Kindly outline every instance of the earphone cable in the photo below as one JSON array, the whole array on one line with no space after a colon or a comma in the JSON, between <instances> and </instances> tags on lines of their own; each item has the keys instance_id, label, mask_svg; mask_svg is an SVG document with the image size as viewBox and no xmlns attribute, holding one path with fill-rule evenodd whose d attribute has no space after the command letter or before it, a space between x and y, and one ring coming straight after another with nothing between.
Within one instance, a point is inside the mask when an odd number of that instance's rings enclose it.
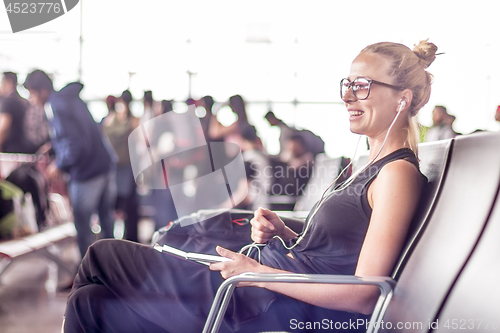
<instances>
[{"instance_id":1,"label":"earphone cable","mask_svg":"<svg viewBox=\"0 0 500 333\"><path fill-rule=\"evenodd\" d=\"M362 168L358 170L345 181L339 185L339 187L325 196L327 192L338 180L342 175L352 164L357 152L360 140L362 136L360 134L353 157L350 162L339 174L336 178L327 188L323 193L320 199L316 205L313 212L308 217L306 220L306 226L293 245L287 246L285 241L278 235L273 236L273 239L278 239L286 250L292 250L303 240L309 229L312 223L312 220L321 207L324 202L334 194L344 190L354 182L360 174L366 171L375 161L380 154L386 143L390 133L401 112L397 112L397 113L389 127L383 142L377 154ZM257 243L254 242L243 247L239 252L241 253L248 249L247 257L249 256L252 249L257 249L258 253L258 262L260 263L261 250L260 250L259 246L265 246L265 244Z\"/></svg>"}]
</instances>

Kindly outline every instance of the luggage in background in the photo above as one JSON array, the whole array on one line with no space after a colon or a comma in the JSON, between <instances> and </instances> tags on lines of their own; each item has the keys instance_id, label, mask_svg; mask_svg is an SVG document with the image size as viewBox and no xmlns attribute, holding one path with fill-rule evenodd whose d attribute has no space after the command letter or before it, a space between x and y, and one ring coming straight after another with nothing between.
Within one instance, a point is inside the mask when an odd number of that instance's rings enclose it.
<instances>
[{"instance_id":1,"label":"luggage in background","mask_svg":"<svg viewBox=\"0 0 500 333\"><path fill-rule=\"evenodd\" d=\"M49 208L48 193L48 185L45 178L36 168L34 164L30 163L23 163L9 174L6 180L14 184L26 193L30 193L34 204L36 216L36 222L39 229L43 228L46 224L46 219Z\"/></svg>"},{"instance_id":2,"label":"luggage in background","mask_svg":"<svg viewBox=\"0 0 500 333\"><path fill-rule=\"evenodd\" d=\"M30 193L24 193L23 190L6 180L0 180L0 239L10 239L24 236L38 232L38 228L35 217L35 208Z\"/></svg>"}]
</instances>

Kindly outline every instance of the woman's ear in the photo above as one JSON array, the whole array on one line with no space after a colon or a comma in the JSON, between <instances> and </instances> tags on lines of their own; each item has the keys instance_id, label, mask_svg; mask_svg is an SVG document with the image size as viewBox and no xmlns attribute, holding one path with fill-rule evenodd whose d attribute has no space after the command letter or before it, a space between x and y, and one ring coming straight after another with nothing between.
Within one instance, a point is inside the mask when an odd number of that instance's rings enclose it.
<instances>
[{"instance_id":1,"label":"woman's ear","mask_svg":"<svg viewBox=\"0 0 500 333\"><path fill-rule=\"evenodd\" d=\"M411 105L413 94L411 90L410 89L406 89L401 92L398 107L398 112L402 111L406 109Z\"/></svg>"}]
</instances>

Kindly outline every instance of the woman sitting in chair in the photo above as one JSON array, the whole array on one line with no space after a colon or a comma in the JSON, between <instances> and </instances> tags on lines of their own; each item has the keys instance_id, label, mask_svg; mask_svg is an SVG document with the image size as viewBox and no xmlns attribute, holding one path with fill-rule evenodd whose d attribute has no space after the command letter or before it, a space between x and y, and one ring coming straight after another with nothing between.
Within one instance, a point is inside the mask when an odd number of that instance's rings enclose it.
<instances>
[{"instance_id":1,"label":"woman sitting in chair","mask_svg":"<svg viewBox=\"0 0 500 333\"><path fill-rule=\"evenodd\" d=\"M431 75L425 70L435 58L436 46L423 40L412 51L404 45L386 42L369 45L353 60L349 76L341 81L341 96L346 106L352 132L368 136L370 147L369 164L335 189L326 191L311 213L301 234L297 234L287 227L275 213L265 209L257 210L252 221L252 239L261 245L258 251L253 251L253 258L220 247L216 249L219 254L233 260L211 264L210 268L157 252L152 247L118 240L101 240L90 247L81 264L68 303L64 326L66 332L201 332L216 291L223 279L245 272L340 274L363 276L390 276L400 253L425 180L418 168L416 114L430 98ZM371 313L378 297L378 288L373 286L269 283L258 283L245 288L237 288L226 313L220 332L256 332L264 330L294 330L292 323L325 320L339 322L355 321Z\"/></svg>"}]
</instances>

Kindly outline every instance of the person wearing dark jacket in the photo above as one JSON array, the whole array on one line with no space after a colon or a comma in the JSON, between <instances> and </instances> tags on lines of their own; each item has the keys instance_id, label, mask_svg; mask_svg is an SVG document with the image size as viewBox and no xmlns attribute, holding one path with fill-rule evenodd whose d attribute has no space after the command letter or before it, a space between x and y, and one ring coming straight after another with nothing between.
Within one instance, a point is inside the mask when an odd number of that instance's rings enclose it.
<instances>
[{"instance_id":1,"label":"person wearing dark jacket","mask_svg":"<svg viewBox=\"0 0 500 333\"><path fill-rule=\"evenodd\" d=\"M52 82L46 73L40 70L35 70L27 76L24 86L30 91L30 103L43 107L51 128L51 144L56 156L55 163L48 167L48 176L52 179L58 179L65 172L69 177L68 190L73 210L75 226L78 232L77 240L82 257L91 243L96 239L90 228L91 215L97 213L99 217L103 238L113 238L113 211L116 198L115 167L115 157L112 149L104 138L99 127L93 119L86 105L78 95L84 87L81 83L75 82L69 84L57 92L53 90Z\"/></svg>"},{"instance_id":2,"label":"person wearing dark jacket","mask_svg":"<svg viewBox=\"0 0 500 333\"><path fill-rule=\"evenodd\" d=\"M24 128L23 124L25 120L27 101L21 98L16 90L17 84L17 75L12 72L4 72L2 78L0 86L0 152L11 153L34 153L29 150L28 143L25 137Z\"/></svg>"}]
</instances>

